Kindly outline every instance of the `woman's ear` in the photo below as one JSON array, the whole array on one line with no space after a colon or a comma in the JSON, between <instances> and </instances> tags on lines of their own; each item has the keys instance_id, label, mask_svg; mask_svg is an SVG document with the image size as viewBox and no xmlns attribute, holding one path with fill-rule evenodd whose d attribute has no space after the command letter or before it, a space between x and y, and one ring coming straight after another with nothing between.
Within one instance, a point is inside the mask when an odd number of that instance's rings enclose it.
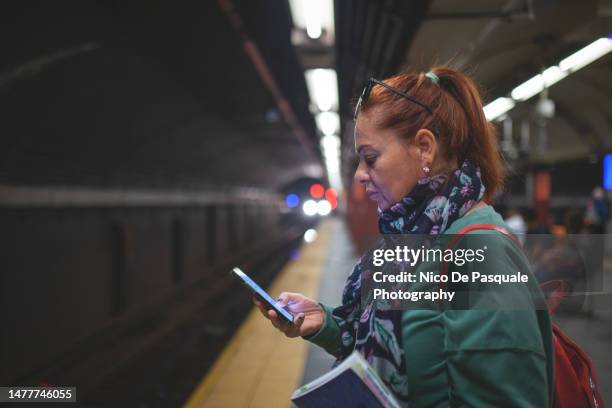
<instances>
[{"instance_id":1,"label":"woman's ear","mask_svg":"<svg viewBox=\"0 0 612 408\"><path fill-rule=\"evenodd\" d=\"M420 151L421 158L426 166L430 166L433 162L436 155L437 149L437 141L435 137L432 132L426 129L420 129L416 134L414 138L414 144Z\"/></svg>"}]
</instances>

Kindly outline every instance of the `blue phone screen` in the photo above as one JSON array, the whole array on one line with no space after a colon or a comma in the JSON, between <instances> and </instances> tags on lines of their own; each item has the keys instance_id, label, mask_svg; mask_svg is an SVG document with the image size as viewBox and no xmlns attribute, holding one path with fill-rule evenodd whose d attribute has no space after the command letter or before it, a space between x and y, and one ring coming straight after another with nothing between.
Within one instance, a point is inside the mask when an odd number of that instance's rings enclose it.
<instances>
[{"instance_id":1,"label":"blue phone screen","mask_svg":"<svg viewBox=\"0 0 612 408\"><path fill-rule=\"evenodd\" d=\"M233 272L238 276L250 287L261 297L271 304L278 313L280 313L291 322L293 322L293 316L287 311L282 307L278 305L278 302L273 299L257 284L247 275L243 271L238 268L233 268Z\"/></svg>"}]
</instances>

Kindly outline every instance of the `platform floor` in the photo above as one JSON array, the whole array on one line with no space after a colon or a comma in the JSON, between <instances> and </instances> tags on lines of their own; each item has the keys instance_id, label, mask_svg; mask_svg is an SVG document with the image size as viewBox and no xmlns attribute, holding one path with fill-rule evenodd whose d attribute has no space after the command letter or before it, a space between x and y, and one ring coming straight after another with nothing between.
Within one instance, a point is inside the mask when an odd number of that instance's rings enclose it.
<instances>
[{"instance_id":1,"label":"platform floor","mask_svg":"<svg viewBox=\"0 0 612 408\"><path fill-rule=\"evenodd\" d=\"M275 329L271 325L257 310L253 309L209 372L195 390L185 405L185 408L242 407L291 407L290 396L301 383L310 347L309 343L300 339L289 339ZM266 289L273 297L284 291L299 292L318 300L322 273L334 258L331 253L336 241L342 240L336 232L343 224L338 219L330 218L323 221L319 226L317 239L311 243L304 243L298 251L297 257L286 266L270 287ZM338 273L348 273L339 269Z\"/></svg>"},{"instance_id":2,"label":"platform floor","mask_svg":"<svg viewBox=\"0 0 612 408\"><path fill-rule=\"evenodd\" d=\"M355 255L353 247L346 224L336 219L331 226L332 235L326 261L324 264L319 285L318 300L322 303L335 306L341 304L342 292L346 278L348 277L358 259ZM307 358L301 384L309 382L315 379L328 371L333 363L335 358L326 352L321 348L309 343Z\"/></svg>"}]
</instances>

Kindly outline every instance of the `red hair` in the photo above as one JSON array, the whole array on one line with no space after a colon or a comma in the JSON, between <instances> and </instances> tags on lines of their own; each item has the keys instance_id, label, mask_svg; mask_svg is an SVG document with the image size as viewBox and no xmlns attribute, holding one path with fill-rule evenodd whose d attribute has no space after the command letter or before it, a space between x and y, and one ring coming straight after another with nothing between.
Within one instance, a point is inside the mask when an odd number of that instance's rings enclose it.
<instances>
[{"instance_id":1,"label":"red hair","mask_svg":"<svg viewBox=\"0 0 612 408\"><path fill-rule=\"evenodd\" d=\"M366 103L361 106L361 113L376 108L376 126L397 131L402 138L411 139L419 129L428 129L436 135L442 157L447 161L458 159L458 166L465 158L480 167L482 179L486 189L483 199L488 203L492 202L495 192L503 188L504 180L504 171L501 156L498 149L496 132L494 126L486 120L479 91L473 80L463 73L440 65L429 70L439 77L439 86L422 73L404 73L385 79L384 82L405 92L432 108L433 114L411 101L381 86L373 86Z\"/></svg>"}]
</instances>

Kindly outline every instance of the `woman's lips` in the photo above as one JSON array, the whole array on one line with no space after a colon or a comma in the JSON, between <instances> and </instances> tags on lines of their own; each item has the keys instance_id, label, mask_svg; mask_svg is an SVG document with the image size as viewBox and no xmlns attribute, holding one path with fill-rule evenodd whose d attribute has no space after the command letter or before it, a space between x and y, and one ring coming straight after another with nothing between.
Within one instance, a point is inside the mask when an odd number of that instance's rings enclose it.
<instances>
[{"instance_id":1,"label":"woman's lips","mask_svg":"<svg viewBox=\"0 0 612 408\"><path fill-rule=\"evenodd\" d=\"M366 191L367 195L371 198L369 199L376 200L377 195L379 194L375 191Z\"/></svg>"}]
</instances>

